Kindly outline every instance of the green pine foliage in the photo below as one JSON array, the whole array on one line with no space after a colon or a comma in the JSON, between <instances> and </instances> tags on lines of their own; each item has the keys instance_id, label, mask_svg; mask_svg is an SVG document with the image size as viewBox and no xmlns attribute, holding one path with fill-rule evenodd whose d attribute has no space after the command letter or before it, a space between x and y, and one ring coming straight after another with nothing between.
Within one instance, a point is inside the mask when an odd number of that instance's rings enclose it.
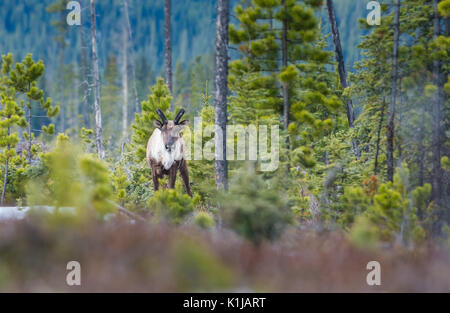
<instances>
[{"instance_id":1,"label":"green pine foliage","mask_svg":"<svg viewBox=\"0 0 450 313\"><path fill-rule=\"evenodd\" d=\"M192 199L186 194L176 190L177 189L169 189L165 190L158 190L152 198L150 198L148 204L150 208L155 214L156 218L163 220L167 222L175 225L179 225L183 223L184 219L194 211L194 203Z\"/></svg>"},{"instance_id":2,"label":"green pine foliage","mask_svg":"<svg viewBox=\"0 0 450 313\"><path fill-rule=\"evenodd\" d=\"M294 102L296 91L295 84L299 74L297 66L300 62L307 62L314 58L320 59L323 54L321 50L314 47L313 42L318 37L317 26L317 20L314 16L313 6L319 5L319 1L307 1L303 2L291 1L286 1L286 12L282 5L282 1L252 1L250 5L244 7L240 5L236 6L235 13L239 22L238 26L230 25L230 43L237 46L240 56L238 60L232 62L230 66L232 75L242 75L246 73L257 73L261 74L257 82L253 83L253 88L266 88L269 92L266 102L266 107L282 113L282 99L278 96L282 82L287 82L289 89L291 106ZM280 24L284 19L288 20L288 35L289 41L287 54L289 65L285 68L281 68L279 61L282 55L281 46L281 33Z\"/></svg>"},{"instance_id":3,"label":"green pine foliage","mask_svg":"<svg viewBox=\"0 0 450 313\"><path fill-rule=\"evenodd\" d=\"M214 218L211 213L210 213L203 211L198 211L195 215L194 219L194 223L198 226L203 229L206 229L211 228L215 226L215 222Z\"/></svg>"},{"instance_id":4,"label":"green pine foliage","mask_svg":"<svg viewBox=\"0 0 450 313\"><path fill-rule=\"evenodd\" d=\"M216 191L215 187L214 164L214 160L210 157L214 151L214 107L210 104L211 98L206 89L201 99L202 103L202 108L199 114L202 120L202 130L197 131L195 128L191 132L189 128L186 128L185 133L190 135L191 147L193 147L191 157L192 161L188 162L190 177L193 192L203 207L210 208L215 204ZM194 148L202 151L202 160L195 160ZM201 146L195 147L196 142L194 138L202 138Z\"/></svg>"},{"instance_id":5,"label":"green pine foliage","mask_svg":"<svg viewBox=\"0 0 450 313\"><path fill-rule=\"evenodd\" d=\"M8 57L3 56L2 61L2 70L0 80L0 102L1 106L0 113L0 149L1 147L0 159L2 166L2 195L1 202L4 203L5 198L9 201L16 199L9 199L7 192L12 193L14 189L11 187L16 177L10 177L15 170L25 167L24 159L16 153L16 147L19 141L18 128L26 126L26 122L22 108L17 104L15 89L9 86L7 82L8 76L12 62L12 55L6 56Z\"/></svg>"},{"instance_id":6,"label":"green pine foliage","mask_svg":"<svg viewBox=\"0 0 450 313\"><path fill-rule=\"evenodd\" d=\"M83 153L77 146L72 144L67 136L63 134L59 134L57 140L57 145L53 151L46 153L41 156L42 167L40 175L37 175L32 179L27 182L26 191L27 201L30 206L37 207L46 205L54 207L56 213L61 213L71 208L75 209L80 217L88 217L92 216L102 217L115 211L110 201L113 199L113 190L110 178L110 173L105 163L92 154Z\"/></svg>"},{"instance_id":7,"label":"green pine foliage","mask_svg":"<svg viewBox=\"0 0 450 313\"><path fill-rule=\"evenodd\" d=\"M169 111L172 97L167 86L162 78L158 78L156 85L153 86L147 100L142 101L142 111L139 113L135 113L135 122L132 126L133 130L132 138L133 146L136 150L136 157L139 162L145 159L147 143L155 128L152 122L156 119L160 119L156 112L156 109L161 109L168 119L172 119L174 114Z\"/></svg>"},{"instance_id":8,"label":"green pine foliage","mask_svg":"<svg viewBox=\"0 0 450 313\"><path fill-rule=\"evenodd\" d=\"M363 242L358 236L365 236L359 232L363 229L362 224L367 226L373 238L377 238L385 242L391 243L395 242L402 243L419 243L431 235L432 229L430 226L432 222L437 216L437 212L429 202L431 186L428 184L414 188L410 187L410 175L408 169L404 166L397 168L393 182L382 183L372 196L368 193L363 194L361 188L356 188L348 191L346 195L347 201L352 201L350 207L362 209L364 218L357 219L352 226L351 232L354 240Z\"/></svg>"},{"instance_id":9,"label":"green pine foliage","mask_svg":"<svg viewBox=\"0 0 450 313\"><path fill-rule=\"evenodd\" d=\"M277 185L274 181L266 182L259 176L254 173L254 169L248 168L235 176L234 180L231 184L229 194L224 194L220 199L221 214L226 225L255 244L260 244L266 240L274 240L280 237L285 228L292 222L292 214L283 197L277 189Z\"/></svg>"},{"instance_id":10,"label":"green pine foliage","mask_svg":"<svg viewBox=\"0 0 450 313\"><path fill-rule=\"evenodd\" d=\"M21 104L26 112L25 115L28 126L26 131L23 135L28 142L27 150L23 152L26 154L29 164L34 156L32 152L37 150L37 146L33 146L32 140L34 139L34 131L32 128L37 111L43 113L49 118L47 119L54 118L59 112L59 106L52 107L50 98L45 98L43 90L38 87L38 81L43 75L45 68L42 60L35 62L32 58L32 54L27 54L25 58L20 62L17 62L13 67L11 62L9 71L5 75L9 76L5 79L5 83L11 88L14 88L17 97L24 96L25 100ZM50 135L54 133L54 124L46 125L44 124L42 128L43 132ZM12 55L8 55L6 58L12 58Z\"/></svg>"}]
</instances>

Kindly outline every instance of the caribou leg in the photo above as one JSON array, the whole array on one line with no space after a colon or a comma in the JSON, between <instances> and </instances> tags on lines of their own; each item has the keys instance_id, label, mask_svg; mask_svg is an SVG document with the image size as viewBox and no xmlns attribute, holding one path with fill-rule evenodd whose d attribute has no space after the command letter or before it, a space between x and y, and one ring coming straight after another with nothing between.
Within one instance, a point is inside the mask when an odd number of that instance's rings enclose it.
<instances>
[{"instance_id":1,"label":"caribou leg","mask_svg":"<svg viewBox=\"0 0 450 313\"><path fill-rule=\"evenodd\" d=\"M152 174L152 178L155 192L159 189L159 183L160 169L149 159L147 159L149 165L151 169Z\"/></svg>"},{"instance_id":2,"label":"caribou leg","mask_svg":"<svg viewBox=\"0 0 450 313\"><path fill-rule=\"evenodd\" d=\"M192 198L192 193L190 188L189 177L189 173L186 160L182 160L182 163L179 168L181 177L184 183L186 190L186 191L191 198Z\"/></svg>"},{"instance_id":3,"label":"caribou leg","mask_svg":"<svg viewBox=\"0 0 450 313\"><path fill-rule=\"evenodd\" d=\"M169 175L168 182L170 190L175 188L176 177L177 171L177 164L173 164L169 171L168 177Z\"/></svg>"},{"instance_id":4,"label":"caribou leg","mask_svg":"<svg viewBox=\"0 0 450 313\"><path fill-rule=\"evenodd\" d=\"M159 180L157 176L157 175L152 173L152 177L154 186L154 190L157 191L159 188Z\"/></svg>"}]
</instances>

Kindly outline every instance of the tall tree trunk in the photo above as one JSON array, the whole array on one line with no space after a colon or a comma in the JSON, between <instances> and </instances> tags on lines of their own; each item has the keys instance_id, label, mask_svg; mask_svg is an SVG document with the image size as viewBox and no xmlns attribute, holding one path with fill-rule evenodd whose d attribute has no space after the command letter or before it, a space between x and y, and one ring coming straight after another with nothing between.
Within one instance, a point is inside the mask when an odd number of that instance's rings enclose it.
<instances>
[{"instance_id":1,"label":"tall tree trunk","mask_svg":"<svg viewBox=\"0 0 450 313\"><path fill-rule=\"evenodd\" d=\"M1 201L0 205L2 205L3 206L5 198L7 182L9 166L9 156L6 156L5 165L5 169L3 185L2 193L1 197ZM7 130L8 138L10 134L10 127L8 127ZM8 143L7 147L8 151L10 149L10 145Z\"/></svg>"},{"instance_id":2,"label":"tall tree trunk","mask_svg":"<svg viewBox=\"0 0 450 313\"><path fill-rule=\"evenodd\" d=\"M60 82L61 94L61 102L59 116L60 114L60 132L64 132L66 127L65 122L65 80L64 59L64 52L65 48L64 47L64 43L62 43L62 45L60 53L60 64L61 78Z\"/></svg>"},{"instance_id":3,"label":"tall tree trunk","mask_svg":"<svg viewBox=\"0 0 450 313\"><path fill-rule=\"evenodd\" d=\"M419 131L419 139L418 137L419 142L418 147L419 153L418 157L419 173L418 180L419 178L419 186L423 186L424 182L425 160L425 149L424 145L425 129L424 124L425 126L425 105L421 105L421 119Z\"/></svg>"},{"instance_id":4,"label":"tall tree trunk","mask_svg":"<svg viewBox=\"0 0 450 313\"><path fill-rule=\"evenodd\" d=\"M127 136L128 118L128 58L127 39L126 32L124 32L124 43L123 50L122 73L122 88L123 92L122 115L122 140L125 141Z\"/></svg>"},{"instance_id":5,"label":"tall tree trunk","mask_svg":"<svg viewBox=\"0 0 450 313\"><path fill-rule=\"evenodd\" d=\"M433 81L437 88L437 90L434 96L432 110L433 127L432 132L432 194L434 202L439 206L441 206L442 192L442 181L441 156L441 98L442 94L441 73L441 62L438 60L433 60ZM433 24L434 28L433 35L434 41L440 36L440 19L438 15L437 7L439 0L433 0L433 5L434 13Z\"/></svg>"},{"instance_id":6,"label":"tall tree trunk","mask_svg":"<svg viewBox=\"0 0 450 313\"><path fill-rule=\"evenodd\" d=\"M95 131L97 152L100 159L104 159L105 155L104 147L102 137L102 118L101 114L100 93L99 70L98 59L97 55L96 32L96 26L95 5L94 0L90 0L91 18L91 34L92 56L93 68L94 90L94 100L95 122Z\"/></svg>"},{"instance_id":7,"label":"tall tree trunk","mask_svg":"<svg viewBox=\"0 0 450 313\"><path fill-rule=\"evenodd\" d=\"M389 106L389 116L387 128L387 175L389 181L393 181L394 171L394 149L395 115L395 111L397 92L398 68L398 58L399 36L399 28L400 6L400 0L396 0L395 6L394 19L394 41L393 50L392 71L391 94L391 98Z\"/></svg>"},{"instance_id":8,"label":"tall tree trunk","mask_svg":"<svg viewBox=\"0 0 450 313\"><path fill-rule=\"evenodd\" d=\"M338 63L338 69L340 80L341 86L343 90L348 87L348 84L345 66L339 31L336 18L333 2L332 0L327 0L327 6L330 24L334 43L335 47L336 59ZM346 110L349 127L353 129L354 123L354 114L353 107L351 99L346 99ZM358 142L352 138L352 144L354 152L356 159L359 159L360 154L359 153Z\"/></svg>"},{"instance_id":9,"label":"tall tree trunk","mask_svg":"<svg viewBox=\"0 0 450 313\"><path fill-rule=\"evenodd\" d=\"M27 119L28 125L28 132L27 130L28 136L27 155L27 163L30 164L31 164L32 158L31 152L32 140L32 118L31 103L30 101L30 106L28 109L28 115Z\"/></svg>"},{"instance_id":10,"label":"tall tree trunk","mask_svg":"<svg viewBox=\"0 0 450 313\"><path fill-rule=\"evenodd\" d=\"M172 58L171 35L171 0L165 0L164 9L164 25L165 59L165 80L171 93L172 93Z\"/></svg>"},{"instance_id":11,"label":"tall tree trunk","mask_svg":"<svg viewBox=\"0 0 450 313\"><path fill-rule=\"evenodd\" d=\"M383 97L383 100L380 114L380 118L378 126L377 134L376 149L375 159L374 170L374 175L377 175L378 171L378 164L380 147L381 135L381 130L383 126L383 122L385 113L385 108L386 104L385 101L385 97Z\"/></svg>"},{"instance_id":12,"label":"tall tree trunk","mask_svg":"<svg viewBox=\"0 0 450 313\"><path fill-rule=\"evenodd\" d=\"M396 131L397 135L396 146L398 153L398 159L397 163L399 167L400 166L403 160L402 139L401 132L403 119L402 104L402 100L403 98L402 93L401 84L399 84L398 89L399 96L398 97L398 104L396 108L396 110L398 118L397 119L398 123ZM401 77L399 77L400 82L401 81Z\"/></svg>"},{"instance_id":13,"label":"tall tree trunk","mask_svg":"<svg viewBox=\"0 0 450 313\"><path fill-rule=\"evenodd\" d=\"M83 108L82 110L83 120L84 127L90 128L90 118L89 114L90 110L89 97L89 71L90 73L89 66L88 55L87 51L88 47L87 42L85 37L86 35L84 29L80 30L81 42L81 57L82 71L82 75L83 83L82 81L83 91L83 100L82 104Z\"/></svg>"},{"instance_id":14,"label":"tall tree trunk","mask_svg":"<svg viewBox=\"0 0 450 313\"><path fill-rule=\"evenodd\" d=\"M27 163L30 164L31 164L32 158L31 152L32 140L32 103L30 99L29 106L27 104L27 131L28 141L26 149L27 153ZM31 85L29 82L27 91L29 92L31 89Z\"/></svg>"},{"instance_id":15,"label":"tall tree trunk","mask_svg":"<svg viewBox=\"0 0 450 313\"><path fill-rule=\"evenodd\" d=\"M130 49L130 63L129 61L131 72L133 85L133 89L135 101L135 112L140 112L140 106L137 88L135 69L135 61L134 50L131 27L129 16L128 6L128 2L127 0L123 0L126 27L128 35L128 40L126 44L128 50L129 47Z\"/></svg>"},{"instance_id":16,"label":"tall tree trunk","mask_svg":"<svg viewBox=\"0 0 450 313\"><path fill-rule=\"evenodd\" d=\"M288 86L287 82L283 82L282 85L283 107L283 129L286 131L289 125L289 93ZM282 68L284 69L288 66L287 45L287 20L284 18L282 22ZM286 0L282 1L283 10L286 11ZM289 138L287 135L286 142L289 146Z\"/></svg>"},{"instance_id":17,"label":"tall tree trunk","mask_svg":"<svg viewBox=\"0 0 450 313\"><path fill-rule=\"evenodd\" d=\"M218 5L216 31L216 60L215 95L214 101L215 111L215 122L216 126L215 137L215 173L216 187L219 189L228 189L228 166L226 158L226 134L227 112L227 98L228 58L228 38L229 16L229 0L218 0Z\"/></svg>"},{"instance_id":18,"label":"tall tree trunk","mask_svg":"<svg viewBox=\"0 0 450 313\"><path fill-rule=\"evenodd\" d=\"M74 109L74 113L72 119L71 128L76 130L80 129L79 125L80 107L80 100L79 96L80 92L80 84L79 73L78 71L74 79L75 81L75 85L77 86L75 92L72 93L72 97L74 101L75 108Z\"/></svg>"}]
</instances>

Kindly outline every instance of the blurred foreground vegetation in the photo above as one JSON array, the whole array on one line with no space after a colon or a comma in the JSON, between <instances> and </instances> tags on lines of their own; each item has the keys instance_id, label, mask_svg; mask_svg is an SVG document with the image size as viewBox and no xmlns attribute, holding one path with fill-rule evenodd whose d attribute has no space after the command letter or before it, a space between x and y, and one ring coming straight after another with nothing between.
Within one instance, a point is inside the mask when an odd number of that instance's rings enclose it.
<instances>
[{"instance_id":1,"label":"blurred foreground vegetation","mask_svg":"<svg viewBox=\"0 0 450 313\"><path fill-rule=\"evenodd\" d=\"M279 241L256 246L223 228L203 229L190 225L175 227L164 224L148 225L144 223L130 224L128 220L114 219L104 222L93 222L81 223L62 217L49 220L37 217L31 220L0 223L0 291L32 291L46 292L55 291L76 292L80 291L101 292L183 292L216 291L294 292L309 291L334 292L364 291L417 292L450 292L450 278L448 274L449 251L433 246L423 246L413 252L398 246L388 250L361 250L350 244L343 231L319 232L312 230L290 228ZM73 259L81 263L81 286L68 287L66 283L66 264ZM381 286L368 286L366 282L366 264L373 259L381 263Z\"/></svg>"}]
</instances>

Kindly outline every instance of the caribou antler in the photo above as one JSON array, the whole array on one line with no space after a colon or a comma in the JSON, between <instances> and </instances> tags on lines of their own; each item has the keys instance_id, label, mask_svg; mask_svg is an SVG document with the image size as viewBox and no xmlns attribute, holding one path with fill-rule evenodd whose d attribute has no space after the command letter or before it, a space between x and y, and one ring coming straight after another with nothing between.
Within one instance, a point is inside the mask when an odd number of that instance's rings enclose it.
<instances>
[{"instance_id":1,"label":"caribou antler","mask_svg":"<svg viewBox=\"0 0 450 313\"><path fill-rule=\"evenodd\" d=\"M157 110L156 108L156 112L161 119L163 124L167 124L168 122L167 118L166 117L162 111L158 108Z\"/></svg>"},{"instance_id":2,"label":"caribou antler","mask_svg":"<svg viewBox=\"0 0 450 313\"><path fill-rule=\"evenodd\" d=\"M179 125L178 124L182 116L184 115L185 111L184 109L180 109L177 114L174 120L175 125Z\"/></svg>"}]
</instances>

